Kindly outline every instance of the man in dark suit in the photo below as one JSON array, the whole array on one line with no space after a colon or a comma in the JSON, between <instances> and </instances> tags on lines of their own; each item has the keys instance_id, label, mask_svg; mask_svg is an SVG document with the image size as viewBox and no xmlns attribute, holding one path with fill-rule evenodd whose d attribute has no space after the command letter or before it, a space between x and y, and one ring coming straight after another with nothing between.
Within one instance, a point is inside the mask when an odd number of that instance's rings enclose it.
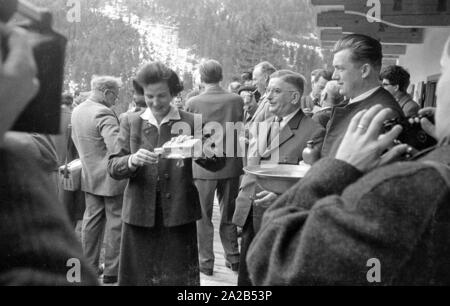
<instances>
[{"instance_id":1,"label":"man in dark suit","mask_svg":"<svg viewBox=\"0 0 450 306\"><path fill-rule=\"evenodd\" d=\"M207 275L212 275L214 264L213 242L214 230L212 222L212 217L214 196L217 191L221 213L220 228L219 228L222 244L224 248L227 266L237 272L239 263L239 248L237 238L237 228L232 222L239 185L239 177L242 173L242 160L237 151L237 142L231 143L226 142L227 134L234 133L234 129L230 130L226 123L233 124L243 122L243 101L240 96L227 92L219 85L223 78L221 65L217 61L209 60L200 66L201 79L205 86L205 91L200 95L189 100L186 106L187 111L195 113L202 114L203 124L207 126L212 123L220 124L224 133L220 137L213 136L216 156L223 156L224 152L228 151L225 168L217 172L211 172L193 163L193 174L200 198L202 209L202 219L197 222L200 264L200 271Z\"/></svg>"},{"instance_id":2,"label":"man in dark suit","mask_svg":"<svg viewBox=\"0 0 450 306\"><path fill-rule=\"evenodd\" d=\"M351 34L344 37L335 44L334 51L334 56L333 65L335 69L332 79L336 80L341 88L341 93L349 100L333 109L332 115L327 128L327 132L321 152L322 157L334 157L340 145L351 119L360 111L368 109L374 105L379 104L394 111L392 116L396 117L403 116L402 110L391 94L380 86L380 72L382 64L382 47L379 41L366 35L356 34Z\"/></svg>"},{"instance_id":3,"label":"man in dark suit","mask_svg":"<svg viewBox=\"0 0 450 306\"><path fill-rule=\"evenodd\" d=\"M107 172L108 154L113 152L116 138L119 131L119 122L114 112L110 109L116 102L121 84L118 78L106 77L94 77L92 81L92 92L89 99L75 108L72 115L72 137L81 159L83 172L82 181L82 189L85 193L86 205L82 229L82 238L83 250L90 263L94 268L98 268L101 247L103 240L103 233L105 233L106 242L105 265L103 283L113 283L117 281L120 246L121 228L121 214L123 194L126 182L115 180L109 176Z\"/></svg>"},{"instance_id":4,"label":"man in dark suit","mask_svg":"<svg viewBox=\"0 0 450 306\"><path fill-rule=\"evenodd\" d=\"M302 112L300 105L300 101L304 88L304 77L291 71L281 70L271 76L267 94L269 109L276 117L259 124L259 129L257 133L258 155L248 160L253 165L268 163L291 164L296 165L302 160L302 153L308 141L313 140L316 146L321 147L325 130ZM251 285L246 267L245 260L247 250L255 234L258 230L262 215L267 207L276 199L277 195L261 190L256 184L256 180L252 175L246 174L242 181L238 198L236 202L236 209L233 219L234 223L243 228L241 247L241 261L238 279L238 286L245 286Z\"/></svg>"},{"instance_id":5,"label":"man in dark suit","mask_svg":"<svg viewBox=\"0 0 450 306\"><path fill-rule=\"evenodd\" d=\"M301 105L302 109L306 114L310 114L310 113L314 114L316 112L321 109L320 102L321 94L325 87L328 81L330 81L332 76L330 72L324 69L316 69L311 74L311 80L312 90L310 94L302 96Z\"/></svg>"}]
</instances>

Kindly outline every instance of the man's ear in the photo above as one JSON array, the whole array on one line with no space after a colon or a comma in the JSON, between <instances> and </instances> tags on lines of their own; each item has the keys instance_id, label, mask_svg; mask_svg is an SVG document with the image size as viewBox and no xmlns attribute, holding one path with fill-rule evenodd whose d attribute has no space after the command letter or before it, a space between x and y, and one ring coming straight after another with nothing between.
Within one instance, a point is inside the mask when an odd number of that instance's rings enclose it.
<instances>
[{"instance_id":1,"label":"man's ear","mask_svg":"<svg viewBox=\"0 0 450 306\"><path fill-rule=\"evenodd\" d=\"M362 65L360 69L361 69L362 77L364 79L366 79L370 74L372 69L371 65L366 63L367 64Z\"/></svg>"},{"instance_id":2,"label":"man's ear","mask_svg":"<svg viewBox=\"0 0 450 306\"><path fill-rule=\"evenodd\" d=\"M302 96L302 94L300 92L296 91L291 93L293 94L292 95L293 99L292 98L291 104L296 105L300 103Z\"/></svg>"}]
</instances>

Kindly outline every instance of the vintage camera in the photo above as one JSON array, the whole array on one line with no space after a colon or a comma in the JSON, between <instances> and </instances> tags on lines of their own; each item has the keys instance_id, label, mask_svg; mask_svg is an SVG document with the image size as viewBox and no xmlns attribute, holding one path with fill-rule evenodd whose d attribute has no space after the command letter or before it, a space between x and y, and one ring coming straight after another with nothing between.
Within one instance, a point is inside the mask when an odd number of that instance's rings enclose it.
<instances>
[{"instance_id":1,"label":"vintage camera","mask_svg":"<svg viewBox=\"0 0 450 306\"><path fill-rule=\"evenodd\" d=\"M15 123L12 129L16 131L27 132L32 132L46 134L58 134L60 127L60 119L61 99L63 86L64 72L65 53L67 42L66 38L52 29L52 15L48 10L37 7L25 1L11 0L0 0L0 21L6 23L17 13L22 16L27 20L16 25L26 29L29 35L38 69L38 73L37 77L40 83L40 89L38 94L27 106ZM2 37L2 54L4 55L8 53L6 41L8 37Z\"/></svg>"},{"instance_id":2,"label":"vintage camera","mask_svg":"<svg viewBox=\"0 0 450 306\"><path fill-rule=\"evenodd\" d=\"M430 116L412 116L414 117L400 118L400 117L393 119L385 121L383 125L383 133L390 131L394 126L399 125L403 126L403 131L397 139L399 142L404 143L409 145L418 151L422 151L437 145L437 141L423 130L420 123L420 120L425 117L429 120L434 123L434 119Z\"/></svg>"}]
</instances>

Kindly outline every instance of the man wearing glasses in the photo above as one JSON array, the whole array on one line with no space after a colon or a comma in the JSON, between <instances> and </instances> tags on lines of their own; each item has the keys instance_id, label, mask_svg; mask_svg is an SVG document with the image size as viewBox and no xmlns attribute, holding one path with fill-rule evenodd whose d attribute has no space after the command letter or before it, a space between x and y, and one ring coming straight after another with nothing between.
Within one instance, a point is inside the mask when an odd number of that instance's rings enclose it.
<instances>
[{"instance_id":1,"label":"man wearing glasses","mask_svg":"<svg viewBox=\"0 0 450 306\"><path fill-rule=\"evenodd\" d=\"M403 111L406 117L410 117L416 115L420 109L419 104L414 101L411 96L407 93L407 89L410 84L410 74L401 66L392 65L387 67L382 71L381 76L382 84L385 89L390 92L399 104Z\"/></svg>"},{"instance_id":2,"label":"man wearing glasses","mask_svg":"<svg viewBox=\"0 0 450 306\"><path fill-rule=\"evenodd\" d=\"M81 159L83 175L82 182L82 189L85 193L86 207L82 227L82 243L84 254L94 269L99 269L99 261L101 246L105 234L106 242L105 263L103 283L113 283L117 281L121 234L121 215L123 195L126 182L112 179L107 172L108 154L113 151L115 140L119 131L119 120L111 109L116 103L121 85L121 80L110 76L94 76L91 84L92 92L88 100L76 107L72 115L72 137Z\"/></svg>"},{"instance_id":3,"label":"man wearing glasses","mask_svg":"<svg viewBox=\"0 0 450 306\"><path fill-rule=\"evenodd\" d=\"M308 141L312 140L320 149L325 131L320 125L304 114L301 108L301 100L304 90L305 79L301 75L288 70L281 70L271 75L268 87L265 93L269 110L273 116L258 124L256 136L257 140L258 156L248 157L252 165L271 164L288 164L297 165L302 160L302 153ZM238 286L247 286L251 285L248 275L245 259L248 248L259 228L264 211L277 199L278 195L263 190L258 187L253 176L246 174L243 178L236 204L236 209L232 220L238 226L243 227L241 247L241 255L238 279Z\"/></svg>"}]
</instances>

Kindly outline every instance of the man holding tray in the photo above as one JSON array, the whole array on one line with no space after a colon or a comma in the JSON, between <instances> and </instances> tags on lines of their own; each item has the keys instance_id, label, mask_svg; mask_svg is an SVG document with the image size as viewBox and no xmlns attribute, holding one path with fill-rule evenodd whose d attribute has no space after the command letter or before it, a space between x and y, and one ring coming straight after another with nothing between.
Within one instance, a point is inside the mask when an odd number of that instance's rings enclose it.
<instances>
[{"instance_id":1,"label":"man holding tray","mask_svg":"<svg viewBox=\"0 0 450 306\"><path fill-rule=\"evenodd\" d=\"M300 101L304 91L304 77L289 70L282 70L272 74L266 94L269 105L269 109L275 116L258 125L257 140L259 149L257 156L249 157L249 164L256 165L267 163L288 164L297 165L302 159L302 153L308 141L313 140L315 144L320 147L322 143L325 131L321 126L305 115L301 109ZM246 173L242 181L239 195L236 201L236 208L233 221L236 225L243 227L240 266L238 280L238 286L251 285L245 263L247 250L255 234L258 230L263 213L277 197L277 195L263 190L257 186L255 177Z\"/></svg>"}]
</instances>

